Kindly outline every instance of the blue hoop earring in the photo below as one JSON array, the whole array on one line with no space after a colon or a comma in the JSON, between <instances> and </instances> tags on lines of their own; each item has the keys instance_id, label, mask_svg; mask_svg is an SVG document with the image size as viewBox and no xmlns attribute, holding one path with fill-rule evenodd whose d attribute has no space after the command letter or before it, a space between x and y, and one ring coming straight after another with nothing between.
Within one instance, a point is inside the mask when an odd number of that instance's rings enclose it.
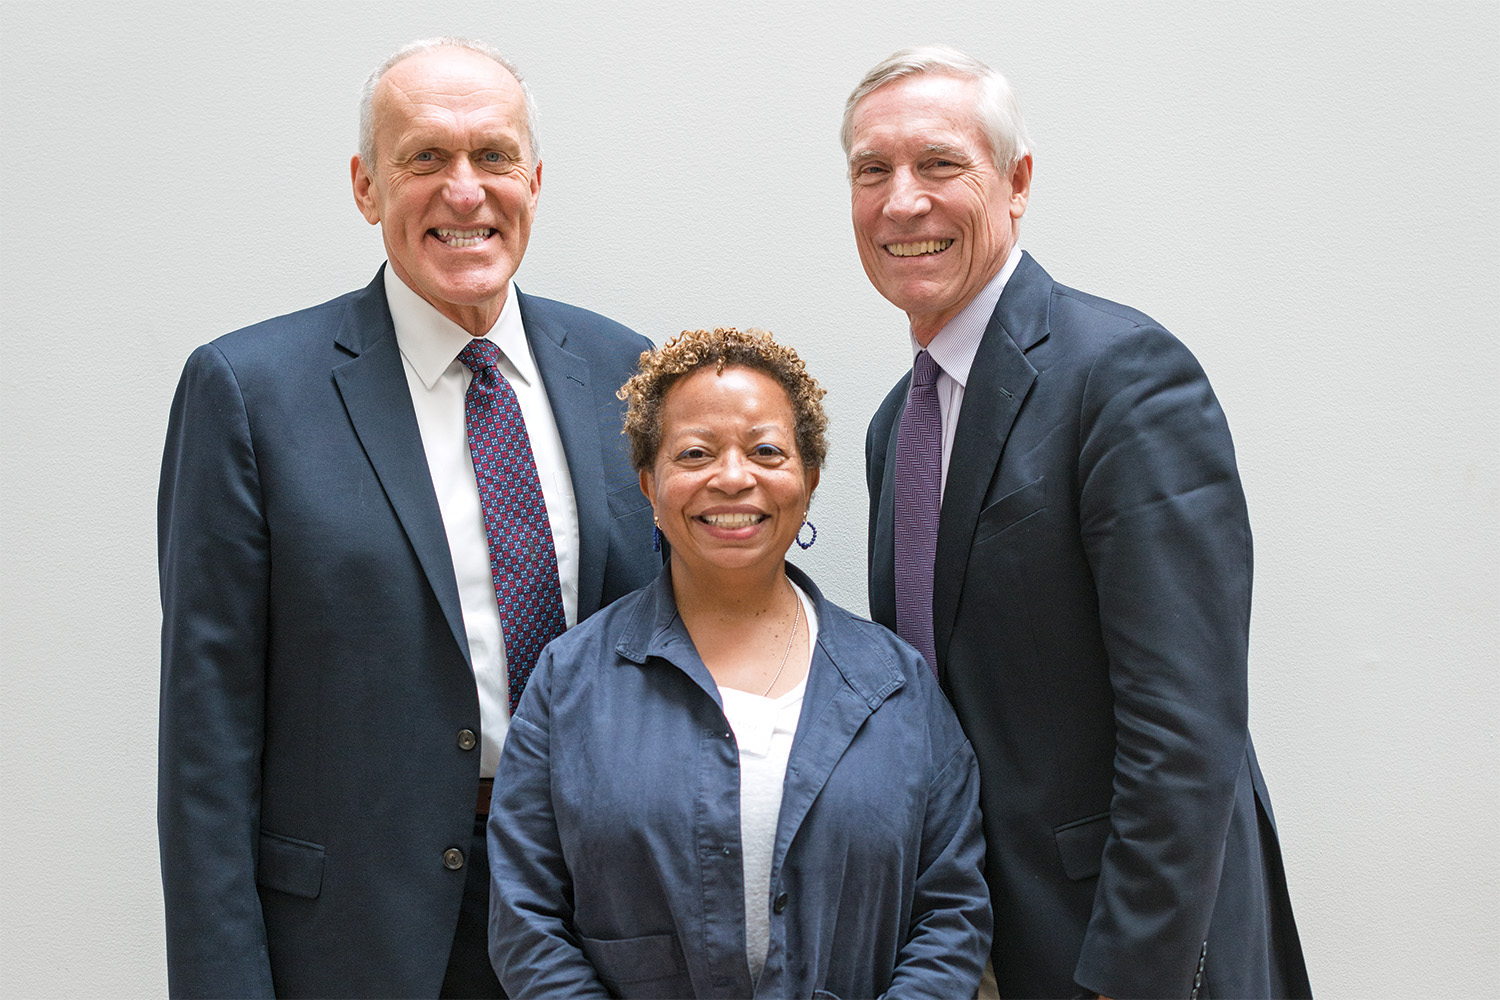
<instances>
[{"instance_id":1,"label":"blue hoop earring","mask_svg":"<svg viewBox=\"0 0 1500 1000\"><path fill-rule=\"evenodd\" d=\"M652 547L652 552L661 552L662 536L659 527L659 522L654 518L653 528Z\"/></svg>"},{"instance_id":2,"label":"blue hoop earring","mask_svg":"<svg viewBox=\"0 0 1500 1000\"><path fill-rule=\"evenodd\" d=\"M808 520L804 520L801 526L811 529L812 535L807 542L803 542L801 538L801 528L800 526L795 540L799 547L804 550L810 549L815 542L817 537L817 530L814 524Z\"/></svg>"}]
</instances>

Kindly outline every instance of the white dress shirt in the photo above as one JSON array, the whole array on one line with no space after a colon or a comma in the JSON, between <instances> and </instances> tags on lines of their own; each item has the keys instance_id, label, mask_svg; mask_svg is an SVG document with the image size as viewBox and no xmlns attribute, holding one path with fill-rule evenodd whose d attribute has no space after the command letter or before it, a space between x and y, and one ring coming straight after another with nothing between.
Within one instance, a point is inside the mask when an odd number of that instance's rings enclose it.
<instances>
[{"instance_id":1,"label":"white dress shirt","mask_svg":"<svg viewBox=\"0 0 1500 1000\"><path fill-rule=\"evenodd\" d=\"M481 777L493 777L509 722L507 672L501 625L476 479L468 445L465 418L465 395L473 374L456 356L471 340L469 333L438 312L387 267L384 274L385 290L426 457L448 541L479 700L481 735ZM513 282L499 317L487 336L503 353L499 368L515 391L531 445L555 545L566 624L570 627L577 622L579 528L575 497L560 435L524 331Z\"/></svg>"},{"instance_id":2,"label":"white dress shirt","mask_svg":"<svg viewBox=\"0 0 1500 1000\"><path fill-rule=\"evenodd\" d=\"M1018 244L1013 247L1003 267L972 300L939 331L925 348L940 368L936 389L940 405L942 429L942 470L941 487L945 489L947 472L968 377L984 334L999 299L1009 278L1019 264L1022 252ZM911 340L913 359L923 349L914 336Z\"/></svg>"}]
</instances>

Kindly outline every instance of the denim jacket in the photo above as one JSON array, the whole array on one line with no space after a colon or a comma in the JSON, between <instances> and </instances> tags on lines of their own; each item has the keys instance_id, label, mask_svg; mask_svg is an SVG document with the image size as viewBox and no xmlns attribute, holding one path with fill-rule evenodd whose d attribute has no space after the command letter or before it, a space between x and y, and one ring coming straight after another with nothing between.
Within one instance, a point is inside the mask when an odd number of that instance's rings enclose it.
<instances>
[{"instance_id":1,"label":"denim jacket","mask_svg":"<svg viewBox=\"0 0 1500 1000\"><path fill-rule=\"evenodd\" d=\"M975 758L949 706L921 657L890 633L829 603L799 570L786 571L814 600L820 628L786 775L771 869L769 954L759 980L752 984L746 959L737 748L717 690L676 611L668 566L653 584L627 596L551 643L541 656L510 729L499 766L488 831L491 874L490 955L511 997L973 997L992 937Z\"/></svg>"}]
</instances>

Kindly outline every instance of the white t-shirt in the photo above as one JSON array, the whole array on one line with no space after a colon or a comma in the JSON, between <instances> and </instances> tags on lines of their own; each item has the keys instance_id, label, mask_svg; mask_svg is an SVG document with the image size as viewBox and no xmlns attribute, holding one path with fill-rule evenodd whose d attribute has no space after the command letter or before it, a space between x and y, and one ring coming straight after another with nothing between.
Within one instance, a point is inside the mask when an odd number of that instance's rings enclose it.
<instances>
[{"instance_id":1,"label":"white t-shirt","mask_svg":"<svg viewBox=\"0 0 1500 1000\"><path fill-rule=\"evenodd\" d=\"M786 770L801 711L807 682L805 673L802 681L779 697L769 698L730 688L720 687L723 710L738 745L740 765L740 816L745 898L747 956L752 982L758 979L768 954L770 919L770 874ZM818 628L812 599L792 584L803 606L803 619L807 625L809 662L817 640Z\"/></svg>"}]
</instances>

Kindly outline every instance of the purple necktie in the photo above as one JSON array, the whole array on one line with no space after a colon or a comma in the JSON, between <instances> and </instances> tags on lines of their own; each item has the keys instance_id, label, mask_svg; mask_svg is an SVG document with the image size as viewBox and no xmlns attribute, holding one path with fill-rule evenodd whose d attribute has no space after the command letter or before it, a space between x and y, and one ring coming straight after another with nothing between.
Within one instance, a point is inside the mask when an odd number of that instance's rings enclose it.
<instances>
[{"instance_id":1,"label":"purple necktie","mask_svg":"<svg viewBox=\"0 0 1500 1000\"><path fill-rule=\"evenodd\" d=\"M552 532L525 424L513 387L497 368L501 350L487 339L473 337L457 358L474 373L465 397L467 437L477 481L505 647L510 712L514 713L542 647L564 632L566 626Z\"/></svg>"},{"instance_id":2,"label":"purple necktie","mask_svg":"<svg viewBox=\"0 0 1500 1000\"><path fill-rule=\"evenodd\" d=\"M942 423L936 385L940 368L925 349L916 356L907 402L898 428L894 504L895 562L895 594L898 634L921 653L936 676L938 670L933 627L933 595L935 560L941 502Z\"/></svg>"}]
</instances>

